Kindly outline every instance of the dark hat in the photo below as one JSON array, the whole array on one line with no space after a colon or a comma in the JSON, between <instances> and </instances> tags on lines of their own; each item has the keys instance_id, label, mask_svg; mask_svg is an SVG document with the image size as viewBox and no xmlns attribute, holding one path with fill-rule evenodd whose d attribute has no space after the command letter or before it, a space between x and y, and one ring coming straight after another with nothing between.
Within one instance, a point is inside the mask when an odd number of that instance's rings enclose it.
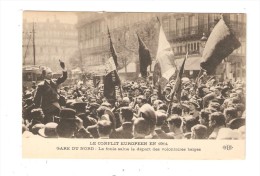
<instances>
[{"instance_id":1,"label":"dark hat","mask_svg":"<svg viewBox=\"0 0 260 176\"><path fill-rule=\"evenodd\" d=\"M60 114L61 121L63 119L75 119L76 118L75 114L76 116L76 111L70 108L63 108L65 109L61 109Z\"/></svg>"},{"instance_id":2,"label":"dark hat","mask_svg":"<svg viewBox=\"0 0 260 176\"><path fill-rule=\"evenodd\" d=\"M76 102L71 105L73 109L77 111L78 112L85 112L86 110L87 103L85 102Z\"/></svg>"},{"instance_id":3,"label":"dark hat","mask_svg":"<svg viewBox=\"0 0 260 176\"><path fill-rule=\"evenodd\" d=\"M44 128L41 128L38 132L40 136L47 138L53 138L58 137L57 133L56 128L58 124L53 122L49 122L51 123L47 123Z\"/></svg>"}]
</instances>

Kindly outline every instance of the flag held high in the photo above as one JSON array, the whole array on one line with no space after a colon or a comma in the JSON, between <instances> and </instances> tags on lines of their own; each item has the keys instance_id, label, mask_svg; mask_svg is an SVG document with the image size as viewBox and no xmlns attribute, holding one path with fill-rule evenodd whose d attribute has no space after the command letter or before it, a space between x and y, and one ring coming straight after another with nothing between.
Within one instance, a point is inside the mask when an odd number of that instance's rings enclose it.
<instances>
[{"instance_id":1,"label":"flag held high","mask_svg":"<svg viewBox=\"0 0 260 176\"><path fill-rule=\"evenodd\" d=\"M152 64L152 60L151 55L149 50L145 44L139 36L138 34L137 34L139 45L139 54L140 70L141 76L145 78L148 76L147 71L147 67Z\"/></svg>"},{"instance_id":2,"label":"flag held high","mask_svg":"<svg viewBox=\"0 0 260 176\"><path fill-rule=\"evenodd\" d=\"M104 81L104 97L105 97L109 100L115 100L116 98L116 92L115 88L116 86L120 86L120 79L116 70L116 65L115 65L113 57L110 57L105 64L106 76L105 74Z\"/></svg>"},{"instance_id":3,"label":"flag held high","mask_svg":"<svg viewBox=\"0 0 260 176\"><path fill-rule=\"evenodd\" d=\"M170 78L171 77L173 76L176 70L176 66L170 61L174 58L174 54L170 45L163 30L162 26L160 26L159 39L158 44L158 48L156 58L156 64L154 69L156 73L158 71L155 69L160 69L160 74L161 78L159 78L159 84L161 84L163 90Z\"/></svg>"},{"instance_id":4,"label":"flag held high","mask_svg":"<svg viewBox=\"0 0 260 176\"><path fill-rule=\"evenodd\" d=\"M116 68L118 67L118 63L117 60L118 56L117 58L117 53L113 44L110 33L109 29L107 26L108 32L108 34L110 42L110 51L114 61Z\"/></svg>"},{"instance_id":5,"label":"flag held high","mask_svg":"<svg viewBox=\"0 0 260 176\"><path fill-rule=\"evenodd\" d=\"M185 63L188 56L188 52L187 51L186 55L185 59L184 59L181 67L178 73L178 74L175 85L173 91L171 100L173 100L173 96L175 95L176 96L178 101L180 102L181 97L181 93L182 89L181 90L182 84L182 77L184 70Z\"/></svg>"},{"instance_id":6,"label":"flag held high","mask_svg":"<svg viewBox=\"0 0 260 176\"><path fill-rule=\"evenodd\" d=\"M233 51L241 46L241 44L235 36L231 31L229 27L226 25L225 21L221 18L212 31L209 37L203 52L202 59L203 60L200 65L202 69L206 70L208 75L213 74L214 74L217 67L222 61L225 58L230 55Z\"/></svg>"}]
</instances>

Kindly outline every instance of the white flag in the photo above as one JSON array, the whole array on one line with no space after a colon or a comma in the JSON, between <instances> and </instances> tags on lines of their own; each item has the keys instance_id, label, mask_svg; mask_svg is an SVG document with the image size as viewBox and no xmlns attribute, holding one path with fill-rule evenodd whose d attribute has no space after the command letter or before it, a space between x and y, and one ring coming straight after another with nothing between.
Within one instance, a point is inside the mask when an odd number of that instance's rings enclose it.
<instances>
[{"instance_id":1,"label":"white flag","mask_svg":"<svg viewBox=\"0 0 260 176\"><path fill-rule=\"evenodd\" d=\"M174 54L168 41L167 40L164 32L162 27L161 25L160 29L158 45L157 56L156 58L160 65L161 71L161 73L162 77L163 77L169 81L170 77L175 73L176 69L176 68L172 63L170 60L173 59L174 55Z\"/></svg>"}]
</instances>

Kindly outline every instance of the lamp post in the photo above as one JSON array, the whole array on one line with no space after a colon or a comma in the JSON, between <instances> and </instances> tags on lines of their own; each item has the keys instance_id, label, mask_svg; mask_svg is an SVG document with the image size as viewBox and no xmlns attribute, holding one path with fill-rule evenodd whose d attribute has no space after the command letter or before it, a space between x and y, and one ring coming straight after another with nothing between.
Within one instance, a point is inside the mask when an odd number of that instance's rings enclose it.
<instances>
[{"instance_id":1,"label":"lamp post","mask_svg":"<svg viewBox=\"0 0 260 176\"><path fill-rule=\"evenodd\" d=\"M200 38L200 43L203 48L205 48L206 43L208 38L206 36L204 32L203 35L201 39Z\"/></svg>"},{"instance_id":2,"label":"lamp post","mask_svg":"<svg viewBox=\"0 0 260 176\"><path fill-rule=\"evenodd\" d=\"M204 32L203 35L201 39L200 40L200 44L201 48L200 46L201 50L200 48L200 53L202 56L203 52L204 49L208 38L206 36Z\"/></svg>"}]
</instances>

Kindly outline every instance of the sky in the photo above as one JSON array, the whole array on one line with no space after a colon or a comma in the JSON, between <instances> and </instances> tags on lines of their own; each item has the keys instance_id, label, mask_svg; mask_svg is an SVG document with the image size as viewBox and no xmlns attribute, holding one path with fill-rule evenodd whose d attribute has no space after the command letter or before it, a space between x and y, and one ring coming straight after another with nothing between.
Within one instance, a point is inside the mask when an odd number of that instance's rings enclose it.
<instances>
[{"instance_id":1,"label":"sky","mask_svg":"<svg viewBox=\"0 0 260 176\"><path fill-rule=\"evenodd\" d=\"M48 18L51 22L52 21L56 18L57 19L62 23L76 24L77 22L77 17L75 13L71 12L61 12L63 11L57 12L53 12L47 11L49 12L39 11L24 11L23 14L23 19L25 19L29 22L45 22Z\"/></svg>"}]
</instances>

